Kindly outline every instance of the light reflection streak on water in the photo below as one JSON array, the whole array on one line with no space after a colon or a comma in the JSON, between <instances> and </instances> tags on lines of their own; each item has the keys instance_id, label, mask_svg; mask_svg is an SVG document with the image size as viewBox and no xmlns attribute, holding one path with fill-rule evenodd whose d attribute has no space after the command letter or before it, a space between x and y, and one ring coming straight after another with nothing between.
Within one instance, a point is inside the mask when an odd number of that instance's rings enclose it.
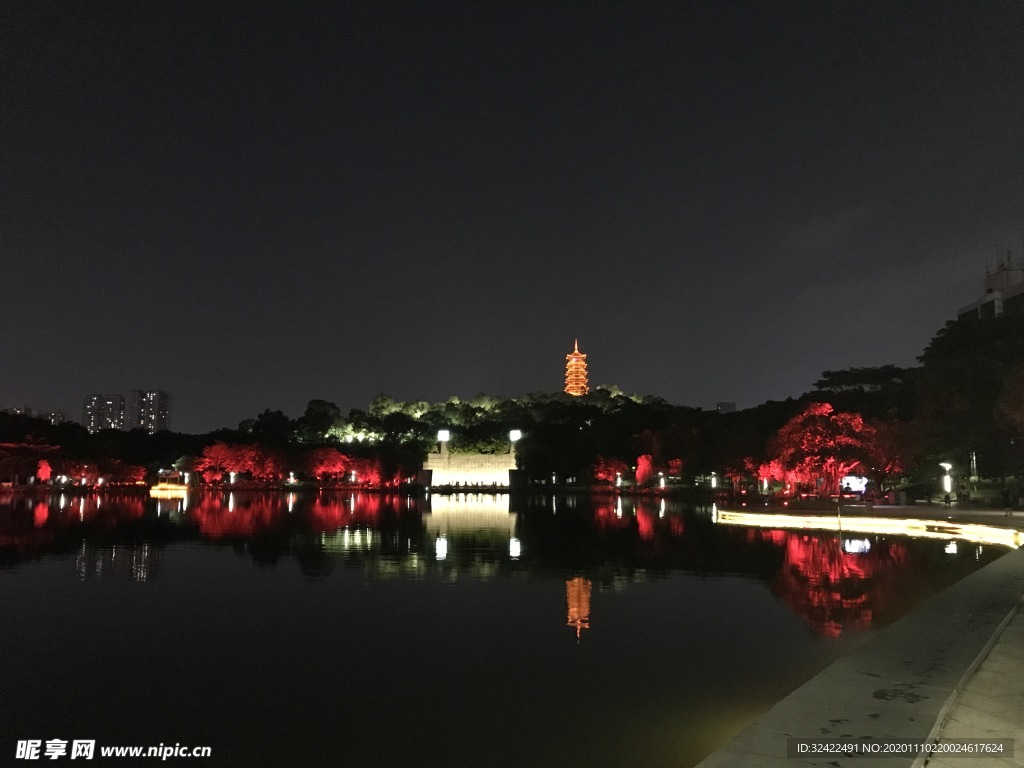
<instances>
[{"instance_id":1,"label":"light reflection streak on water","mask_svg":"<svg viewBox=\"0 0 1024 768\"><path fill-rule=\"evenodd\" d=\"M714 519L718 524L781 529L802 529L812 531L837 531L847 533L865 533L945 540L957 539L977 543L1019 548L1024 540L1024 534L1017 530L984 525L935 520L866 517L844 517L840 520L837 516L799 515L772 513L751 513L727 511L718 511Z\"/></svg>"}]
</instances>

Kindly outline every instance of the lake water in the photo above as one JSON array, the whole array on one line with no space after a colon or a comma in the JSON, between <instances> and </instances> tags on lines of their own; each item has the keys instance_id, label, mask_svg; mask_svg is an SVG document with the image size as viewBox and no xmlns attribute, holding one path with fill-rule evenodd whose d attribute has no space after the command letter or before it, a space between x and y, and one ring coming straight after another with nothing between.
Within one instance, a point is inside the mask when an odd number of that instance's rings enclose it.
<instances>
[{"instance_id":1,"label":"lake water","mask_svg":"<svg viewBox=\"0 0 1024 768\"><path fill-rule=\"evenodd\" d=\"M691 766L798 685L926 597L1004 553L996 547L909 539L764 530L715 525L709 512L655 499L462 496L423 498L311 493L301 494L210 494L170 500L106 497L0 498L0 764L9 764L19 739L95 740L97 745L210 745L211 758L167 761L212 766Z\"/></svg>"}]
</instances>

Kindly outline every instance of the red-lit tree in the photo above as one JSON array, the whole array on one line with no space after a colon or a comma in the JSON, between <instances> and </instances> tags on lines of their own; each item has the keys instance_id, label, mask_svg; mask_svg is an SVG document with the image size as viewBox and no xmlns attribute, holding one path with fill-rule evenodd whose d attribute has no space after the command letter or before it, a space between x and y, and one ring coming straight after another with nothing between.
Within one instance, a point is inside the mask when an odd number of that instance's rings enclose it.
<instances>
[{"instance_id":1,"label":"red-lit tree","mask_svg":"<svg viewBox=\"0 0 1024 768\"><path fill-rule=\"evenodd\" d=\"M76 484L81 483L85 485L95 485L99 477L98 469L97 465L77 460L68 460L63 463L63 474L70 478L71 482Z\"/></svg>"},{"instance_id":2,"label":"red-lit tree","mask_svg":"<svg viewBox=\"0 0 1024 768\"><path fill-rule=\"evenodd\" d=\"M652 456L649 454L643 454L637 458L636 479L637 485L642 486L651 482L654 476L654 469Z\"/></svg>"},{"instance_id":3,"label":"red-lit tree","mask_svg":"<svg viewBox=\"0 0 1024 768\"><path fill-rule=\"evenodd\" d=\"M734 493L739 493L744 491L744 486L753 478L757 478L759 474L759 468L754 458L747 456L727 468L725 473L726 477L730 482Z\"/></svg>"},{"instance_id":4,"label":"red-lit tree","mask_svg":"<svg viewBox=\"0 0 1024 768\"><path fill-rule=\"evenodd\" d=\"M347 469L354 474L354 481L360 484L371 486L379 486L381 479L381 469L378 461L373 459L357 458L352 458Z\"/></svg>"},{"instance_id":5,"label":"red-lit tree","mask_svg":"<svg viewBox=\"0 0 1024 768\"><path fill-rule=\"evenodd\" d=\"M920 439L918 432L914 425L903 422L873 421L869 424L872 431L871 435L869 476L877 483L879 489L883 489L890 478L903 474L912 464Z\"/></svg>"},{"instance_id":6,"label":"red-lit tree","mask_svg":"<svg viewBox=\"0 0 1024 768\"><path fill-rule=\"evenodd\" d=\"M247 454L248 465L247 469L254 479L271 482L280 480L284 472L285 459L280 452L266 448L258 444L249 446Z\"/></svg>"},{"instance_id":7,"label":"red-lit tree","mask_svg":"<svg viewBox=\"0 0 1024 768\"><path fill-rule=\"evenodd\" d=\"M786 472L785 468L778 459L773 459L768 462L760 464L757 471L757 476L759 481L776 482L781 482L785 480Z\"/></svg>"},{"instance_id":8,"label":"red-lit tree","mask_svg":"<svg viewBox=\"0 0 1024 768\"><path fill-rule=\"evenodd\" d=\"M838 493L841 478L855 470L863 471L869 467L874 431L858 413L836 413L829 403L812 403L783 426L769 446L769 452L786 471L804 475L817 484L819 493L824 496Z\"/></svg>"},{"instance_id":9,"label":"red-lit tree","mask_svg":"<svg viewBox=\"0 0 1024 768\"><path fill-rule=\"evenodd\" d=\"M49 481L52 475L52 468L48 461L41 459L38 463L36 474L37 479L42 483L45 483Z\"/></svg>"},{"instance_id":10,"label":"red-lit tree","mask_svg":"<svg viewBox=\"0 0 1024 768\"><path fill-rule=\"evenodd\" d=\"M608 458L598 455L591 468L594 479L599 482L614 483L618 477L628 475L629 471L628 465L621 460Z\"/></svg>"},{"instance_id":11,"label":"red-lit tree","mask_svg":"<svg viewBox=\"0 0 1024 768\"><path fill-rule=\"evenodd\" d=\"M140 483L145 480L146 472L146 468L138 465L127 464L119 459L109 459L102 464L100 471L107 481L117 484L131 484Z\"/></svg>"},{"instance_id":12,"label":"red-lit tree","mask_svg":"<svg viewBox=\"0 0 1024 768\"><path fill-rule=\"evenodd\" d=\"M234 473L239 474L247 472L261 476L273 473L275 468L268 453L264 449L251 445L234 445L221 442L215 442L205 448L195 463L196 470L202 473L206 482L216 482L226 473Z\"/></svg>"},{"instance_id":13,"label":"red-lit tree","mask_svg":"<svg viewBox=\"0 0 1024 768\"><path fill-rule=\"evenodd\" d=\"M333 448L326 447L315 449L307 453L304 458L305 471L320 481L330 481L341 478L345 473L351 461L348 456Z\"/></svg>"}]
</instances>

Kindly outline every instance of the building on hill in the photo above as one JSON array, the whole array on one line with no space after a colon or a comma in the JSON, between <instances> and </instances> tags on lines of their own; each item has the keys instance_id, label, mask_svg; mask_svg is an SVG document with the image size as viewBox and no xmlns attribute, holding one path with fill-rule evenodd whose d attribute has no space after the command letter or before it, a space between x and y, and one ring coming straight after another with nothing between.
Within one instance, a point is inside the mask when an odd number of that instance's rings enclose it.
<instances>
[{"instance_id":1,"label":"building on hill","mask_svg":"<svg viewBox=\"0 0 1024 768\"><path fill-rule=\"evenodd\" d=\"M1024 269L1013 266L1010 252L1008 252L1005 261L1001 261L994 272L987 271L983 286L983 294L977 300L960 308L957 313L959 321L997 317L1006 314L1024 314Z\"/></svg>"},{"instance_id":2,"label":"building on hill","mask_svg":"<svg viewBox=\"0 0 1024 768\"><path fill-rule=\"evenodd\" d=\"M169 429L170 417L170 397L168 393L160 390L130 390L127 399L121 394L104 395L99 393L86 396L83 406L83 424L91 434L104 429L110 429L128 431L135 429L141 429L151 434Z\"/></svg>"},{"instance_id":3,"label":"building on hill","mask_svg":"<svg viewBox=\"0 0 1024 768\"><path fill-rule=\"evenodd\" d=\"M61 410L41 410L29 405L21 407L11 407L3 409L3 412L11 415L22 416L47 420L50 424L55 426L68 421L68 417L66 412Z\"/></svg>"},{"instance_id":4,"label":"building on hill","mask_svg":"<svg viewBox=\"0 0 1024 768\"><path fill-rule=\"evenodd\" d=\"M127 429L141 429L151 434L169 429L170 419L170 397L167 392L159 390L130 390L127 405Z\"/></svg>"},{"instance_id":5,"label":"building on hill","mask_svg":"<svg viewBox=\"0 0 1024 768\"><path fill-rule=\"evenodd\" d=\"M121 394L105 395L97 393L86 396L83 406L83 424L90 434L106 429L124 430L125 400Z\"/></svg>"},{"instance_id":6,"label":"building on hill","mask_svg":"<svg viewBox=\"0 0 1024 768\"><path fill-rule=\"evenodd\" d=\"M565 392L573 396L580 396L589 393L587 374L586 354L581 353L578 348L578 338L574 344L574 351L566 356Z\"/></svg>"}]
</instances>

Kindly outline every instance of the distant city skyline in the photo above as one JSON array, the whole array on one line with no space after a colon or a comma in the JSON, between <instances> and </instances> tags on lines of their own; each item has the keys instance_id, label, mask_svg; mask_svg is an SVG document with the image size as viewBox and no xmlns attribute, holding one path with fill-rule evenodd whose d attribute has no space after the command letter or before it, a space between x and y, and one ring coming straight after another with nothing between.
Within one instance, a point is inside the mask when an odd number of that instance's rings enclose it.
<instances>
[{"instance_id":1,"label":"distant city skyline","mask_svg":"<svg viewBox=\"0 0 1024 768\"><path fill-rule=\"evenodd\" d=\"M51 425L57 425L69 421L68 412L58 409L38 408L34 405L26 404L22 406L6 406L0 409L2 412L14 415L25 416L44 419L50 422Z\"/></svg>"},{"instance_id":2,"label":"distant city skyline","mask_svg":"<svg viewBox=\"0 0 1024 768\"><path fill-rule=\"evenodd\" d=\"M81 424L91 433L106 429L128 431L140 429L152 434L164 430L170 430L170 395L162 390L131 389L126 396L121 394L112 394L106 395L98 393L86 396L83 404Z\"/></svg>"}]
</instances>

